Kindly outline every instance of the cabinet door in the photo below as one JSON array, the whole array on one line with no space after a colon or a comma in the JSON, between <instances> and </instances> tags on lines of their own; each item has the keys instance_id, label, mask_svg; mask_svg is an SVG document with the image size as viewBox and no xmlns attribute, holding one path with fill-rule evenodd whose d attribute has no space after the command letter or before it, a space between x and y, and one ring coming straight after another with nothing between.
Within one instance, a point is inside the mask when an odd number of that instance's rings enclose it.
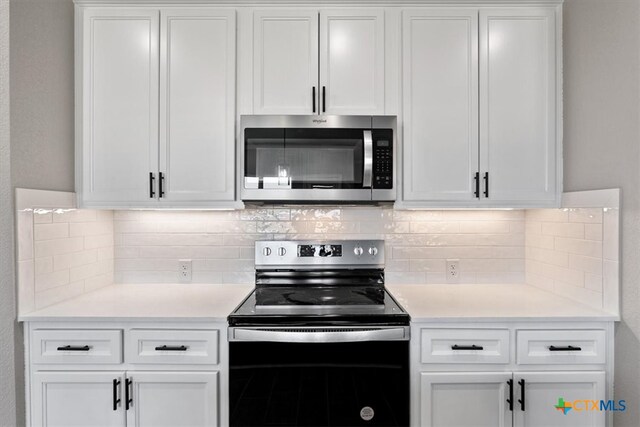
<instances>
[{"instance_id":1,"label":"cabinet door","mask_svg":"<svg viewBox=\"0 0 640 427\"><path fill-rule=\"evenodd\" d=\"M324 10L320 12L320 67L321 113L332 114L384 114L384 11L380 9L364 9L362 10Z\"/></svg>"},{"instance_id":2,"label":"cabinet door","mask_svg":"<svg viewBox=\"0 0 640 427\"><path fill-rule=\"evenodd\" d=\"M420 425L426 427L507 427L512 425L512 413L507 402L509 395L509 387L507 381L512 378L511 373L473 373L421 373L421 388L420 392L421 412Z\"/></svg>"},{"instance_id":3,"label":"cabinet door","mask_svg":"<svg viewBox=\"0 0 640 427\"><path fill-rule=\"evenodd\" d=\"M219 426L218 413L218 372L128 372L127 376L132 382L132 403L127 415L127 423L128 427L197 426Z\"/></svg>"},{"instance_id":4,"label":"cabinet door","mask_svg":"<svg viewBox=\"0 0 640 427\"><path fill-rule=\"evenodd\" d=\"M559 372L541 373L519 373L514 375L514 392L516 396L516 403L521 397L522 386L520 382L524 380L525 394L525 407L523 411L519 403L515 405L514 418L516 427L604 427L606 422L606 416L604 411L592 410L588 402L582 402L585 400L598 401L605 398L605 372ZM577 400L577 405L566 412L560 408L568 404L572 405Z\"/></svg>"},{"instance_id":5,"label":"cabinet door","mask_svg":"<svg viewBox=\"0 0 640 427\"><path fill-rule=\"evenodd\" d=\"M58 426L62 427L119 426L125 426L125 413L122 403L122 397L124 372L37 372L32 375L31 407L32 425L37 426L49 427ZM114 386L113 379L121 382L115 386L116 398L121 400L114 411Z\"/></svg>"},{"instance_id":6,"label":"cabinet door","mask_svg":"<svg viewBox=\"0 0 640 427\"><path fill-rule=\"evenodd\" d=\"M557 195L556 110L556 32L555 11L551 8L520 8L516 9L489 9L480 11L480 128L481 174L489 173L488 197L489 201L555 201Z\"/></svg>"},{"instance_id":7,"label":"cabinet door","mask_svg":"<svg viewBox=\"0 0 640 427\"><path fill-rule=\"evenodd\" d=\"M254 16L254 114L312 114L317 112L318 96L318 10L256 10Z\"/></svg>"},{"instance_id":8,"label":"cabinet door","mask_svg":"<svg viewBox=\"0 0 640 427\"><path fill-rule=\"evenodd\" d=\"M235 11L222 9L168 9L161 12L160 133L160 171L163 175L161 202L169 205L174 202L229 201L234 200L234 175L235 65Z\"/></svg>"},{"instance_id":9,"label":"cabinet door","mask_svg":"<svg viewBox=\"0 0 640 427\"><path fill-rule=\"evenodd\" d=\"M409 201L476 201L474 179L478 169L478 61L477 51L478 13L476 9L457 9L431 9L407 10L403 12L403 74L404 124L404 176L403 199Z\"/></svg>"},{"instance_id":10,"label":"cabinet door","mask_svg":"<svg viewBox=\"0 0 640 427\"><path fill-rule=\"evenodd\" d=\"M77 118L82 124L82 142L78 147L77 159L82 164L80 203L97 206L131 202L146 204L156 202L150 193L150 172L157 176L158 162L158 135L159 11L150 9L90 9L82 11L82 114Z\"/></svg>"}]
</instances>

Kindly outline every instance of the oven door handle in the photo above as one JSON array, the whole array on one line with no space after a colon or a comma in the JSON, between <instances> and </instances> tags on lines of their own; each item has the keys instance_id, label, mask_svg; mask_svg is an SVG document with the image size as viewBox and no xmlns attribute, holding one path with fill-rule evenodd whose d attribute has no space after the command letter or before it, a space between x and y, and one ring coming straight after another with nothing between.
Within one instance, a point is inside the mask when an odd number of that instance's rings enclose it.
<instances>
[{"instance_id":1,"label":"oven door handle","mask_svg":"<svg viewBox=\"0 0 640 427\"><path fill-rule=\"evenodd\" d=\"M373 157L373 149L372 130L363 130L364 152L364 156L363 179L363 188L371 188L372 186Z\"/></svg>"},{"instance_id":2,"label":"oven door handle","mask_svg":"<svg viewBox=\"0 0 640 427\"><path fill-rule=\"evenodd\" d=\"M299 331L292 329L281 330L267 329L237 328L230 328L229 341L260 342L314 343L330 343L353 342L380 341L388 341L409 340L409 332L408 327L399 327L397 328L387 328L343 331L337 330L328 331L324 330L317 332L306 329Z\"/></svg>"}]
</instances>

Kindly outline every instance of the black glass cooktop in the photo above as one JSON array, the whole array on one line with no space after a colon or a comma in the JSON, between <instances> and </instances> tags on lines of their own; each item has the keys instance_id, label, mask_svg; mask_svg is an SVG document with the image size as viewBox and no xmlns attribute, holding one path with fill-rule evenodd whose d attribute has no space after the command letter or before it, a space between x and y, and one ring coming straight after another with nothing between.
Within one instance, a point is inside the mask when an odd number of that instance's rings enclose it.
<instances>
[{"instance_id":1,"label":"black glass cooktop","mask_svg":"<svg viewBox=\"0 0 640 427\"><path fill-rule=\"evenodd\" d=\"M357 306L361 307L366 306L372 308L383 308L385 299L384 288L380 287L355 287L345 286L309 287L293 286L291 287L258 287L255 292L255 304L258 309L266 307L280 307L293 306L297 307L314 306Z\"/></svg>"},{"instance_id":2,"label":"black glass cooktop","mask_svg":"<svg viewBox=\"0 0 640 427\"><path fill-rule=\"evenodd\" d=\"M281 287L257 287L236 309L228 318L230 326L251 325L257 326L274 325L337 325L360 324L382 325L393 324L409 325L409 316L383 287L372 288L368 287L325 287L303 288Z\"/></svg>"}]
</instances>

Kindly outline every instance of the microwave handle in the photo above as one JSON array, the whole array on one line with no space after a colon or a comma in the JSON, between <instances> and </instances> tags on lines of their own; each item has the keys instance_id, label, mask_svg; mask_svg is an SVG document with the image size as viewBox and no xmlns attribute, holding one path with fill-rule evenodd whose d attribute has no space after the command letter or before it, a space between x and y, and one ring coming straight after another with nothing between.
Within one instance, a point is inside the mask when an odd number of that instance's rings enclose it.
<instances>
[{"instance_id":1,"label":"microwave handle","mask_svg":"<svg viewBox=\"0 0 640 427\"><path fill-rule=\"evenodd\" d=\"M363 188L371 188L372 186L373 155L373 149L372 130L363 130L364 152L364 157L363 180Z\"/></svg>"}]
</instances>

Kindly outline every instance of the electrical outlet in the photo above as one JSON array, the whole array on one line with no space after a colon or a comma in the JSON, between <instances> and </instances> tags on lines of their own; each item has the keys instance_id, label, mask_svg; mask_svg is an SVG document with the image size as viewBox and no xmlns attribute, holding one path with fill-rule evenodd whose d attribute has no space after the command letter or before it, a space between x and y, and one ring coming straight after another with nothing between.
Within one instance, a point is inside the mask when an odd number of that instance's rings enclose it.
<instances>
[{"instance_id":1,"label":"electrical outlet","mask_svg":"<svg viewBox=\"0 0 640 427\"><path fill-rule=\"evenodd\" d=\"M459 259L446 259L446 272L447 276L446 281L448 283L459 283Z\"/></svg>"},{"instance_id":2,"label":"electrical outlet","mask_svg":"<svg viewBox=\"0 0 640 427\"><path fill-rule=\"evenodd\" d=\"M188 259L179 260L179 279L181 283L190 283L192 279L192 260Z\"/></svg>"}]
</instances>

